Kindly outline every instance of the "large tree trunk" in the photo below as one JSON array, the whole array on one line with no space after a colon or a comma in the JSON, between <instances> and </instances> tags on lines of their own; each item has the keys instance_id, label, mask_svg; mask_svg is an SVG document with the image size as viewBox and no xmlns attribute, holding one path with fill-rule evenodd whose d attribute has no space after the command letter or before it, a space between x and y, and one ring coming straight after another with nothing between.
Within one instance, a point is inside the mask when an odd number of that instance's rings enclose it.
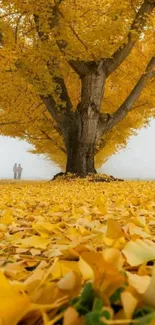
<instances>
[{"instance_id":1,"label":"large tree trunk","mask_svg":"<svg viewBox=\"0 0 155 325\"><path fill-rule=\"evenodd\" d=\"M72 173L84 176L88 174L96 173L94 165L94 153L95 149L96 135L98 119L97 115L94 116L94 119L90 119L85 111L82 115L79 111L78 113L73 116L65 121L65 142L66 146L67 158L66 173Z\"/></svg>"},{"instance_id":2,"label":"large tree trunk","mask_svg":"<svg viewBox=\"0 0 155 325\"><path fill-rule=\"evenodd\" d=\"M84 175L96 173L95 167L94 164L94 148L95 144L91 143L80 143L79 141L75 140L76 141L72 141L72 142L68 148L67 155L67 161L66 172L69 173L73 173L82 176L86 176Z\"/></svg>"},{"instance_id":3,"label":"large tree trunk","mask_svg":"<svg viewBox=\"0 0 155 325\"><path fill-rule=\"evenodd\" d=\"M97 134L99 123L99 117L104 88L105 78L103 73L102 66L97 66L97 68L90 73L86 75L82 78L82 83L81 100L75 113L72 112L71 115L66 116L64 121L63 132L64 140L66 145L67 153L67 160L66 173L72 173L84 176L88 174L96 173L94 162L95 146L97 139Z\"/></svg>"}]
</instances>

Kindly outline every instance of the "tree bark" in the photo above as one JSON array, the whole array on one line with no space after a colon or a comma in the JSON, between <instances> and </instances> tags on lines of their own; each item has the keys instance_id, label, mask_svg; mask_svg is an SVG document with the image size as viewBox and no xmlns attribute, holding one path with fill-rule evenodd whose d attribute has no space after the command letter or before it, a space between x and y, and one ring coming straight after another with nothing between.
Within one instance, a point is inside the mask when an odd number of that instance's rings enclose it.
<instances>
[{"instance_id":1,"label":"tree bark","mask_svg":"<svg viewBox=\"0 0 155 325\"><path fill-rule=\"evenodd\" d=\"M66 173L71 173L76 174L80 176L86 176L84 175L95 173L94 161L95 143L95 136L97 129L97 124L94 120L89 118L87 112L81 113L81 111L67 115L63 123L63 129L62 131L66 148L67 158Z\"/></svg>"},{"instance_id":2,"label":"tree bark","mask_svg":"<svg viewBox=\"0 0 155 325\"><path fill-rule=\"evenodd\" d=\"M91 174L96 172L94 164L95 146L97 139L97 134L99 122L100 112L103 95L104 91L105 77L103 69L102 63L97 66L88 74L83 77L81 81L82 84L81 99L76 112L73 118L72 114L72 119L65 121L64 128L64 137L67 150L67 163L66 172L68 172L80 175L84 175Z\"/></svg>"},{"instance_id":3,"label":"tree bark","mask_svg":"<svg viewBox=\"0 0 155 325\"><path fill-rule=\"evenodd\" d=\"M95 144L91 143L92 144L85 143L81 143L76 139L75 138L73 142L72 140L68 146L67 155L67 160L66 173L71 173L76 174L80 176L85 176L89 174L93 174L96 173L96 172L94 164L94 150Z\"/></svg>"}]
</instances>

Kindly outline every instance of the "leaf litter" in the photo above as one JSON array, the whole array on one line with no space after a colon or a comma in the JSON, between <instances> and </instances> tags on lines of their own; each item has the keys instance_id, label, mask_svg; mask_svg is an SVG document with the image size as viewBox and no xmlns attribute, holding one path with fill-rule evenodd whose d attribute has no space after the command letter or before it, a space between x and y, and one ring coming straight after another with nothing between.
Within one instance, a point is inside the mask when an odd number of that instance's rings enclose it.
<instances>
[{"instance_id":1,"label":"leaf litter","mask_svg":"<svg viewBox=\"0 0 155 325\"><path fill-rule=\"evenodd\" d=\"M57 180L50 183L40 182L0 183L0 290L0 325L50 325L54 324L65 325L140 324L140 325L155 324L155 220L155 186L153 182L90 183L86 180Z\"/></svg>"}]
</instances>

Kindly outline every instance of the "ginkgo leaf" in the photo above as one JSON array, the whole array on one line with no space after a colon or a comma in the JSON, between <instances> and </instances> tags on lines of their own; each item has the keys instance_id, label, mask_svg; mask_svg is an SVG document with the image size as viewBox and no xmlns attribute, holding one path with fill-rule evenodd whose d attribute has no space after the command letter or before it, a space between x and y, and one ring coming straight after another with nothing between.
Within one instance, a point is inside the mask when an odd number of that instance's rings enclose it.
<instances>
[{"instance_id":1,"label":"ginkgo leaf","mask_svg":"<svg viewBox=\"0 0 155 325\"><path fill-rule=\"evenodd\" d=\"M49 239L41 238L40 236L36 236L34 235L20 240L18 240L15 242L21 245L21 247L31 247L43 249L46 249L47 245L51 242L50 241Z\"/></svg>"},{"instance_id":2,"label":"ginkgo leaf","mask_svg":"<svg viewBox=\"0 0 155 325\"><path fill-rule=\"evenodd\" d=\"M143 298L146 304L154 308L155 308L155 299L154 295L155 285L155 267L154 265L152 272L152 276L146 289L143 293Z\"/></svg>"},{"instance_id":3,"label":"ginkgo leaf","mask_svg":"<svg viewBox=\"0 0 155 325\"><path fill-rule=\"evenodd\" d=\"M151 236L151 234L145 231L140 227L139 227L132 223L127 224L125 227L124 225L124 230L128 232L130 232L128 233L132 236L133 235L140 235L141 238L150 238Z\"/></svg>"},{"instance_id":4,"label":"ginkgo leaf","mask_svg":"<svg viewBox=\"0 0 155 325\"><path fill-rule=\"evenodd\" d=\"M66 274L63 278L59 280L57 284L59 288L59 289L63 290L67 290L68 291L73 290L74 286L75 288L76 282L76 274L73 272L69 272L71 273Z\"/></svg>"},{"instance_id":5,"label":"ginkgo leaf","mask_svg":"<svg viewBox=\"0 0 155 325\"><path fill-rule=\"evenodd\" d=\"M79 317L79 315L77 311L72 307L68 307L64 314L63 325L78 325ZM80 321L79 325L82 323Z\"/></svg>"},{"instance_id":6,"label":"ginkgo leaf","mask_svg":"<svg viewBox=\"0 0 155 325\"><path fill-rule=\"evenodd\" d=\"M91 281L94 277L94 273L92 269L89 265L89 264L85 262L85 261L81 256L78 263L78 266L84 280L86 281L91 279Z\"/></svg>"},{"instance_id":7,"label":"ginkgo leaf","mask_svg":"<svg viewBox=\"0 0 155 325\"><path fill-rule=\"evenodd\" d=\"M59 223L57 224L58 223L54 224L51 224L47 222L35 222L37 223L33 223L33 228L44 238L49 238L50 236L51 231L53 233L55 233L56 229L59 227Z\"/></svg>"},{"instance_id":8,"label":"ginkgo leaf","mask_svg":"<svg viewBox=\"0 0 155 325\"><path fill-rule=\"evenodd\" d=\"M79 271L78 268L78 263L73 261L69 261L59 260L61 261L57 261L52 267L51 270L52 278L54 279L58 279L64 276L71 271L73 271L73 270L77 272Z\"/></svg>"},{"instance_id":9,"label":"ginkgo leaf","mask_svg":"<svg viewBox=\"0 0 155 325\"><path fill-rule=\"evenodd\" d=\"M143 294L147 289L150 284L151 279L150 276L146 275L143 276L135 274L128 272L126 272L126 273L128 277L128 279L129 285L136 289L137 292L141 294Z\"/></svg>"},{"instance_id":10,"label":"ginkgo leaf","mask_svg":"<svg viewBox=\"0 0 155 325\"><path fill-rule=\"evenodd\" d=\"M13 220L12 214L10 210L7 210L2 218L0 218L0 223L7 225L8 225L12 224Z\"/></svg>"},{"instance_id":11,"label":"ginkgo leaf","mask_svg":"<svg viewBox=\"0 0 155 325\"><path fill-rule=\"evenodd\" d=\"M136 266L147 262L155 259L155 244L152 242L151 241L148 245L148 242L145 242L139 239L134 242L132 241L128 242L122 251L126 258L128 263L132 266Z\"/></svg>"},{"instance_id":12,"label":"ginkgo leaf","mask_svg":"<svg viewBox=\"0 0 155 325\"><path fill-rule=\"evenodd\" d=\"M111 239L115 239L123 237L124 234L122 228L118 222L112 219L108 219L107 225L107 229L106 236Z\"/></svg>"},{"instance_id":13,"label":"ginkgo leaf","mask_svg":"<svg viewBox=\"0 0 155 325\"><path fill-rule=\"evenodd\" d=\"M144 228L146 225L146 220L145 216L136 216L132 218L131 217L131 222L133 219L133 223L138 226Z\"/></svg>"},{"instance_id":14,"label":"ginkgo leaf","mask_svg":"<svg viewBox=\"0 0 155 325\"><path fill-rule=\"evenodd\" d=\"M24 293L20 291L16 291L14 287L11 286L11 285L2 273L0 271L0 286L1 290L0 299L0 320L2 324L7 325L11 325L9 324L15 325L19 322L28 311L30 306L30 302L28 296Z\"/></svg>"},{"instance_id":15,"label":"ginkgo leaf","mask_svg":"<svg viewBox=\"0 0 155 325\"><path fill-rule=\"evenodd\" d=\"M0 223L0 232L5 232L7 229L6 225L2 223Z\"/></svg>"},{"instance_id":16,"label":"ginkgo leaf","mask_svg":"<svg viewBox=\"0 0 155 325\"><path fill-rule=\"evenodd\" d=\"M92 269L94 273L94 285L96 289L101 291L104 295L107 298L111 296L117 288L121 286L124 282L124 277L113 265L106 262L103 257L104 256L99 253L87 252L81 255L82 257L85 261Z\"/></svg>"},{"instance_id":17,"label":"ginkgo leaf","mask_svg":"<svg viewBox=\"0 0 155 325\"><path fill-rule=\"evenodd\" d=\"M138 303L138 300L129 292L125 291L121 293L121 299L125 315L127 319L131 319L135 309Z\"/></svg>"},{"instance_id":18,"label":"ginkgo leaf","mask_svg":"<svg viewBox=\"0 0 155 325\"><path fill-rule=\"evenodd\" d=\"M107 263L108 262L110 264L114 265L118 270L122 269L124 262L124 261L123 257L121 253L118 249L114 248L108 248L103 251L103 256Z\"/></svg>"}]
</instances>

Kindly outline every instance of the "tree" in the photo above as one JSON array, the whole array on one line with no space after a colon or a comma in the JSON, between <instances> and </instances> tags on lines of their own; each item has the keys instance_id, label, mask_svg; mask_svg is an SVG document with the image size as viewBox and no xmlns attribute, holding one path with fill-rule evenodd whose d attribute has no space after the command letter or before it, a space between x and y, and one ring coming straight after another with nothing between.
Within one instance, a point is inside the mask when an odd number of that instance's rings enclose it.
<instances>
[{"instance_id":1,"label":"tree","mask_svg":"<svg viewBox=\"0 0 155 325\"><path fill-rule=\"evenodd\" d=\"M155 0L127 0L123 1L105 0L95 0L85 3L78 0L49 0L41 1L1 0L0 38L1 46L0 50L1 76L1 133L26 139L36 147L36 151L46 153L60 164L67 155L66 171L78 174L95 173L94 158L95 154L99 164L108 156L117 150L120 146L125 145L128 138L134 131L133 130L147 124L150 118L154 116L155 48L154 38L155 22L154 14Z\"/></svg>"}]
</instances>

